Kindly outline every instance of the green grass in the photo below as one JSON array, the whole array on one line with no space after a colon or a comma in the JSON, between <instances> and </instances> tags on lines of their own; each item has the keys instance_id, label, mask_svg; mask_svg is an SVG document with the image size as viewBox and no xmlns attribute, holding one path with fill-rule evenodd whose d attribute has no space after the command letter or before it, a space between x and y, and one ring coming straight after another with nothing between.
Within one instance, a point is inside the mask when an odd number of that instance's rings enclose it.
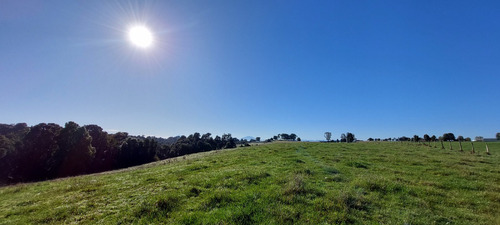
<instances>
[{"instance_id":1,"label":"green grass","mask_svg":"<svg viewBox=\"0 0 500 225\"><path fill-rule=\"evenodd\" d=\"M453 151L446 142L445 149L407 143L358 143L348 144L326 143L276 143L222 151L207 152L118 171L0 188L0 224L59 224L63 223L104 224L327 224L500 224L500 143L488 143L492 155L486 155L484 143L475 143L476 154L470 154L470 143L463 143L465 152L460 152L458 143L453 143Z\"/></svg>"}]
</instances>

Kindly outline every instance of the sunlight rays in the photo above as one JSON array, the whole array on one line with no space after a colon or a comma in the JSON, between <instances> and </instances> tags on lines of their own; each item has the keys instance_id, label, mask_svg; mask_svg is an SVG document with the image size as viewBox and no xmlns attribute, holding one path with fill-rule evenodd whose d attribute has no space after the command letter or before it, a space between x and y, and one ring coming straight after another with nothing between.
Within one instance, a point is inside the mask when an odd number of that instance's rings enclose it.
<instances>
[{"instance_id":1,"label":"sunlight rays","mask_svg":"<svg viewBox=\"0 0 500 225\"><path fill-rule=\"evenodd\" d=\"M129 29L128 34L128 38L131 43L136 46L142 48L146 49L152 46L154 39L153 34L146 26L142 25L134 25Z\"/></svg>"}]
</instances>

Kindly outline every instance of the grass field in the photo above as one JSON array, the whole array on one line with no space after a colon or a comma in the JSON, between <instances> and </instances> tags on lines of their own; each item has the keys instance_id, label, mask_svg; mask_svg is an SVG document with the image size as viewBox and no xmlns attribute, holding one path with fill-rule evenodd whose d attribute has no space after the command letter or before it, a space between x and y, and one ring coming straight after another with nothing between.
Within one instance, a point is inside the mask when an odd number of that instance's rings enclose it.
<instances>
[{"instance_id":1,"label":"grass field","mask_svg":"<svg viewBox=\"0 0 500 225\"><path fill-rule=\"evenodd\" d=\"M492 155L485 155L485 143L475 143L476 154L470 154L470 143L464 143L464 152L459 151L458 143L453 144L453 151L446 142L444 149L409 143L276 143L229 150L207 152L118 171L0 188L0 224L58 224L62 223L103 224L149 224L153 223L188 224L358 224L500 224L500 143L488 143Z\"/></svg>"}]
</instances>

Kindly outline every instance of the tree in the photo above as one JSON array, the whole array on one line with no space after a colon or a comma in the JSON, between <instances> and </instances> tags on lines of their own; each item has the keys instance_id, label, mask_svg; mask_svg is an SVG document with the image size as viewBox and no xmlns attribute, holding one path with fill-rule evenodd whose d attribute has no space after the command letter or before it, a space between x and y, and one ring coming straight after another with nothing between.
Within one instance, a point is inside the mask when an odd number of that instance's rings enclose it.
<instances>
[{"instance_id":1,"label":"tree","mask_svg":"<svg viewBox=\"0 0 500 225\"><path fill-rule=\"evenodd\" d=\"M256 141L259 142L261 141L261 137L256 137Z\"/></svg>"},{"instance_id":2,"label":"tree","mask_svg":"<svg viewBox=\"0 0 500 225\"><path fill-rule=\"evenodd\" d=\"M112 139L119 145L120 145L125 141L126 141L128 137L128 133L126 132L118 132L112 135Z\"/></svg>"},{"instance_id":3,"label":"tree","mask_svg":"<svg viewBox=\"0 0 500 225\"><path fill-rule=\"evenodd\" d=\"M57 143L58 136L63 128L58 125L52 123L46 124L41 122L40 124L33 126L23 139L22 141L23 145L17 155L16 165L12 168L14 180L25 181L42 180L55 177L58 164L54 159L54 155L59 151L59 147Z\"/></svg>"},{"instance_id":4,"label":"tree","mask_svg":"<svg viewBox=\"0 0 500 225\"><path fill-rule=\"evenodd\" d=\"M431 138L431 141L435 142L437 139L437 138L434 134Z\"/></svg>"},{"instance_id":5,"label":"tree","mask_svg":"<svg viewBox=\"0 0 500 225\"><path fill-rule=\"evenodd\" d=\"M415 142L419 142L420 141L420 137L418 135L414 135L413 140Z\"/></svg>"},{"instance_id":6,"label":"tree","mask_svg":"<svg viewBox=\"0 0 500 225\"><path fill-rule=\"evenodd\" d=\"M452 133L446 133L441 137L443 137L443 141L455 141L456 139L454 134Z\"/></svg>"},{"instance_id":7,"label":"tree","mask_svg":"<svg viewBox=\"0 0 500 225\"><path fill-rule=\"evenodd\" d=\"M15 150L14 142L10 139L3 135L0 135L0 159L1 159L7 155Z\"/></svg>"},{"instance_id":8,"label":"tree","mask_svg":"<svg viewBox=\"0 0 500 225\"><path fill-rule=\"evenodd\" d=\"M61 131L57 139L57 142L59 146L59 151L55 155L55 159L59 165L58 172L58 177L68 176L82 174L89 172L91 163L95 155L95 148L91 146L92 139L85 127L81 127L74 122L70 121L64 125L66 126Z\"/></svg>"},{"instance_id":9,"label":"tree","mask_svg":"<svg viewBox=\"0 0 500 225\"><path fill-rule=\"evenodd\" d=\"M408 141L411 139L405 136L403 136L399 138L399 141Z\"/></svg>"},{"instance_id":10,"label":"tree","mask_svg":"<svg viewBox=\"0 0 500 225\"><path fill-rule=\"evenodd\" d=\"M375 141L373 140L375 139L371 138L366 139L371 142L371 141Z\"/></svg>"},{"instance_id":11,"label":"tree","mask_svg":"<svg viewBox=\"0 0 500 225\"><path fill-rule=\"evenodd\" d=\"M223 144L222 139L221 137L217 135L214 140L214 141L216 144L216 149L221 149L223 148Z\"/></svg>"},{"instance_id":12,"label":"tree","mask_svg":"<svg viewBox=\"0 0 500 225\"><path fill-rule=\"evenodd\" d=\"M332 136L331 132L325 132L324 135L325 139L326 137L327 142L329 142L331 138L331 134Z\"/></svg>"},{"instance_id":13,"label":"tree","mask_svg":"<svg viewBox=\"0 0 500 225\"><path fill-rule=\"evenodd\" d=\"M117 155L117 149L112 144L112 139L110 135L106 132L98 125L85 125L84 127L92 138L91 146L95 148L95 155L92 164L91 168L92 172L97 172L109 170L113 169L115 163L115 159Z\"/></svg>"},{"instance_id":14,"label":"tree","mask_svg":"<svg viewBox=\"0 0 500 225\"><path fill-rule=\"evenodd\" d=\"M342 133L341 136L340 142L347 142L347 139L346 134Z\"/></svg>"},{"instance_id":15,"label":"tree","mask_svg":"<svg viewBox=\"0 0 500 225\"><path fill-rule=\"evenodd\" d=\"M463 136L458 136L457 139L459 141L464 141L465 140Z\"/></svg>"},{"instance_id":16,"label":"tree","mask_svg":"<svg viewBox=\"0 0 500 225\"><path fill-rule=\"evenodd\" d=\"M203 134L201 137L202 140L206 141L211 139L211 133L205 133L207 134Z\"/></svg>"},{"instance_id":17,"label":"tree","mask_svg":"<svg viewBox=\"0 0 500 225\"><path fill-rule=\"evenodd\" d=\"M297 139L298 142L301 142L301 138L299 136Z\"/></svg>"},{"instance_id":18,"label":"tree","mask_svg":"<svg viewBox=\"0 0 500 225\"><path fill-rule=\"evenodd\" d=\"M281 134L280 135L281 139L284 140L290 140L291 138L289 134L283 133Z\"/></svg>"},{"instance_id":19,"label":"tree","mask_svg":"<svg viewBox=\"0 0 500 225\"><path fill-rule=\"evenodd\" d=\"M354 142L355 138L355 135L349 132L347 132L346 137L347 143L349 143Z\"/></svg>"},{"instance_id":20,"label":"tree","mask_svg":"<svg viewBox=\"0 0 500 225\"><path fill-rule=\"evenodd\" d=\"M235 148L236 146L235 140L232 138L231 134L223 134L222 137L222 141L225 143L224 148Z\"/></svg>"},{"instance_id":21,"label":"tree","mask_svg":"<svg viewBox=\"0 0 500 225\"><path fill-rule=\"evenodd\" d=\"M500 132L498 133L496 133L496 139L499 140L500 140Z\"/></svg>"},{"instance_id":22,"label":"tree","mask_svg":"<svg viewBox=\"0 0 500 225\"><path fill-rule=\"evenodd\" d=\"M201 134L197 132L196 131L193 135L194 141L199 141L201 138Z\"/></svg>"},{"instance_id":23,"label":"tree","mask_svg":"<svg viewBox=\"0 0 500 225\"><path fill-rule=\"evenodd\" d=\"M427 134L424 134L423 138L425 142L430 142L431 141L431 137Z\"/></svg>"},{"instance_id":24,"label":"tree","mask_svg":"<svg viewBox=\"0 0 500 225\"><path fill-rule=\"evenodd\" d=\"M121 146L117 162L118 166L118 167L122 168L141 164L140 150L141 152L142 150L142 146L144 146L144 143L139 142L143 142L136 138L128 138Z\"/></svg>"}]
</instances>

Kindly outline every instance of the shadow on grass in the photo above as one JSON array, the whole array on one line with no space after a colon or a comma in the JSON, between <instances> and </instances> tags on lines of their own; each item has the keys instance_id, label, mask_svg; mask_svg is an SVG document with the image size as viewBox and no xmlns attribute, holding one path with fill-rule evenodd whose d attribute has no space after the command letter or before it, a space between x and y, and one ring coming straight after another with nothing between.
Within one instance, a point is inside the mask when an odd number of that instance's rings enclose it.
<instances>
[{"instance_id":1,"label":"shadow on grass","mask_svg":"<svg viewBox=\"0 0 500 225\"><path fill-rule=\"evenodd\" d=\"M181 206L181 202L179 197L175 196L161 196L154 200L149 202L145 202L137 208L133 214L135 218L146 218L150 221L152 220L165 219L169 218L169 214Z\"/></svg>"}]
</instances>

